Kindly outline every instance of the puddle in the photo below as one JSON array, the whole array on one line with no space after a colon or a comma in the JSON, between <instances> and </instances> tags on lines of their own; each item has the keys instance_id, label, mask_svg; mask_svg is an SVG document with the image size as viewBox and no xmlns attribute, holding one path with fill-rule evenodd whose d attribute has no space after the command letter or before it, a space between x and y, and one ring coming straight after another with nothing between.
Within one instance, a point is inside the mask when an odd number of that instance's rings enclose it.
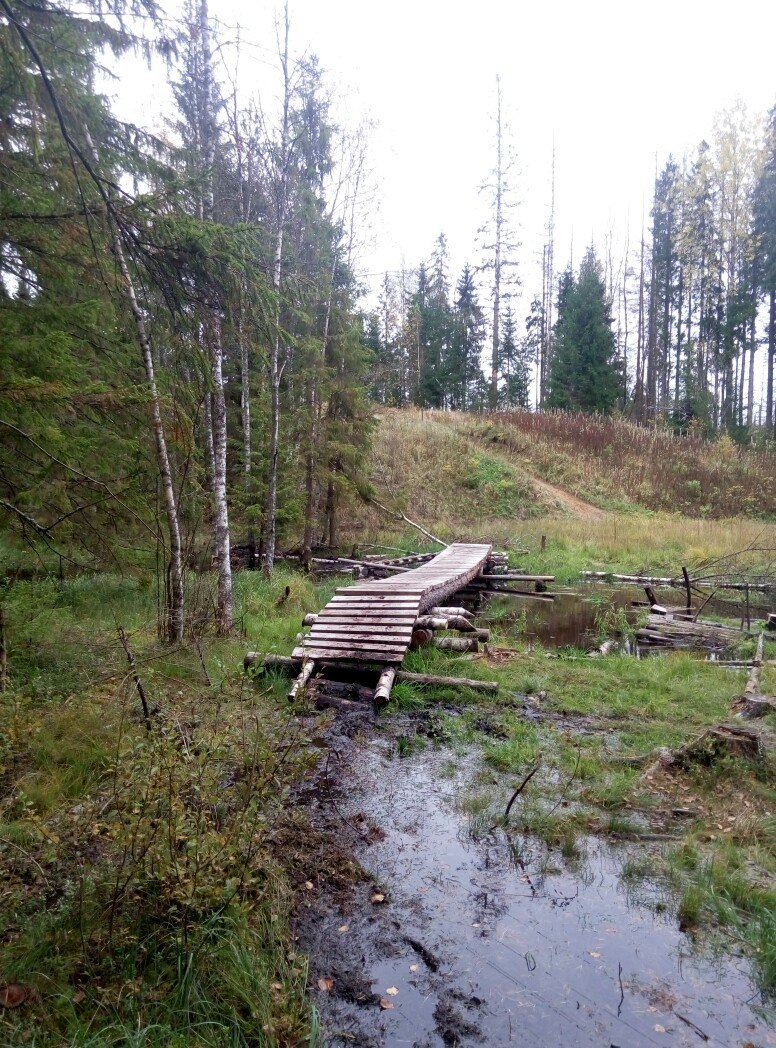
<instances>
[{"instance_id":1,"label":"puddle","mask_svg":"<svg viewBox=\"0 0 776 1048\"><path fill-rule=\"evenodd\" d=\"M519 865L511 859L508 840L500 830L474 839L460 805L475 766L447 750L426 751L404 759L389 754L387 740L360 742L335 735L327 773L329 783L336 764L337 789L317 796L310 818L341 844L346 840L374 881L352 892L312 894L298 921L299 944L310 956L315 997L327 1045L433 1048L443 1045L526 1045L621 1046L776 1045L776 1034L757 1011L760 996L744 958L703 955L679 928L653 885L636 896L621 877L624 862L635 852L588 838L583 858L570 864L538 842L525 841ZM376 890L386 901L373 901Z\"/></svg>"},{"instance_id":2,"label":"puddle","mask_svg":"<svg viewBox=\"0 0 776 1048\"><path fill-rule=\"evenodd\" d=\"M632 602L646 600L643 587L595 585L580 585L575 594L558 592L553 601L523 601L497 596L490 597L480 616L483 626L489 621L508 631L512 637L540 644L547 648L574 647L589 651L600 646L599 624L619 611L630 624L636 623L641 611L632 607ZM704 608L704 616L728 616L740 620L741 605L715 596ZM683 603L683 591L671 588L656 588L655 593L659 602L675 607ZM752 604L750 608L751 621L766 617L768 607ZM646 648L641 653L654 653L654 649Z\"/></svg>"}]
</instances>

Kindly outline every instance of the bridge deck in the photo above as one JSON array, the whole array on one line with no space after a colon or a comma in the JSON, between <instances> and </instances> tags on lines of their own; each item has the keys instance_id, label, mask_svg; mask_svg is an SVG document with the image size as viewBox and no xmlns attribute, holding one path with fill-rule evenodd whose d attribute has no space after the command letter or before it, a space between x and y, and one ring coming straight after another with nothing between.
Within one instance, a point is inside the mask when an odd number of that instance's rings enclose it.
<instances>
[{"instance_id":1,"label":"bridge deck","mask_svg":"<svg viewBox=\"0 0 776 1048\"><path fill-rule=\"evenodd\" d=\"M350 660L386 664L400 664L410 643L414 624L419 614L442 602L481 573L492 549L491 545L458 543L450 546L426 564L384 580L366 580L338 590L333 598L320 613L310 632L293 652L293 657L317 660Z\"/></svg>"}]
</instances>

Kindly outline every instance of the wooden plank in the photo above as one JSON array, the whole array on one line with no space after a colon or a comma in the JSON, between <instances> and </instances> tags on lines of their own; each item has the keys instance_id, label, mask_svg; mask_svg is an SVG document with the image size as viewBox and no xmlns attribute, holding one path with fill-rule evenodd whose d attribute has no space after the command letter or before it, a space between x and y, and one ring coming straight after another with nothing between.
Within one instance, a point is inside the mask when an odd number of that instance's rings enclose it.
<instances>
[{"instance_id":1,"label":"wooden plank","mask_svg":"<svg viewBox=\"0 0 776 1048\"><path fill-rule=\"evenodd\" d=\"M359 649L373 648L399 651L407 648L407 640L402 638L381 638L377 636L352 636L346 637L336 636L325 636L307 637L302 640L303 646L325 646L332 645L339 646L343 645Z\"/></svg>"},{"instance_id":2,"label":"wooden plank","mask_svg":"<svg viewBox=\"0 0 776 1048\"><path fill-rule=\"evenodd\" d=\"M308 641L313 642L323 638L338 637L351 637L360 643L363 639L372 638L376 640L380 640L400 642L404 641L408 643L412 636L412 627L395 629L381 627L373 629L365 628L357 628L340 625L327 629L313 631L303 640L304 644Z\"/></svg>"},{"instance_id":3,"label":"wooden plank","mask_svg":"<svg viewBox=\"0 0 776 1048\"><path fill-rule=\"evenodd\" d=\"M403 605L416 603L418 598L416 594L397 594L393 595L381 594L371 594L361 595L343 590L334 597L327 606L351 603L370 605L377 605L390 604Z\"/></svg>"},{"instance_id":4,"label":"wooden plank","mask_svg":"<svg viewBox=\"0 0 776 1048\"><path fill-rule=\"evenodd\" d=\"M336 650L332 649L304 649L305 655L318 661L333 660L331 661L341 660L349 662L358 662L368 664L401 664L405 653L373 653L347 649Z\"/></svg>"},{"instance_id":5,"label":"wooden plank","mask_svg":"<svg viewBox=\"0 0 776 1048\"><path fill-rule=\"evenodd\" d=\"M380 626L384 624L388 626L412 626L418 614L413 611L408 615L374 615L359 610L351 615L334 613L321 614L315 619L316 623L362 623L366 626ZM309 626L316 625L309 622Z\"/></svg>"},{"instance_id":6,"label":"wooden plank","mask_svg":"<svg viewBox=\"0 0 776 1048\"><path fill-rule=\"evenodd\" d=\"M407 643L400 640L373 640L368 637L306 637L302 641L304 648L340 648L345 647L360 651L380 651L403 652L407 651Z\"/></svg>"},{"instance_id":7,"label":"wooden plank","mask_svg":"<svg viewBox=\"0 0 776 1048\"><path fill-rule=\"evenodd\" d=\"M410 623L331 623L327 621L321 622L320 617L310 632L310 636L314 636L318 633L328 633L352 630L356 633L400 633L409 636L414 626L414 622Z\"/></svg>"},{"instance_id":8,"label":"wooden plank","mask_svg":"<svg viewBox=\"0 0 776 1048\"><path fill-rule=\"evenodd\" d=\"M392 608L399 609L408 609L416 606L419 599L417 595L401 596L389 599L379 599L372 597L363 598L351 597L339 597L329 602L326 606L335 608L346 607L360 607L370 609Z\"/></svg>"}]
</instances>

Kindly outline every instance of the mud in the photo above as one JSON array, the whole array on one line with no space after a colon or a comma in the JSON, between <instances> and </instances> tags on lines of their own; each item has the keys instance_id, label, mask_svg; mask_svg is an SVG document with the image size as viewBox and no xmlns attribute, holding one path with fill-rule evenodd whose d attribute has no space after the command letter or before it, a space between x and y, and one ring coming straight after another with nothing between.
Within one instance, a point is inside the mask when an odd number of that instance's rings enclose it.
<instances>
[{"instance_id":1,"label":"mud","mask_svg":"<svg viewBox=\"0 0 776 1048\"><path fill-rule=\"evenodd\" d=\"M310 957L310 986L327 1046L438 1048L442 1045L556 1045L625 1046L775 1045L776 1033L758 1009L763 1004L746 961L741 956L712 956L679 929L672 898L659 884L642 884L637 895L623 872L629 859L649 857L649 848L619 847L591 837L583 842L583 858L571 862L534 839L481 828L488 822L463 811L478 761L432 744L401 758L396 739L411 737L416 727L433 738L427 719L404 716L353 726L338 714L328 732L329 751L317 778L297 800L307 808L313 836L343 860L351 856L353 877L330 877L331 855L319 854L320 875L312 869L296 917L297 944Z\"/></svg>"}]
</instances>

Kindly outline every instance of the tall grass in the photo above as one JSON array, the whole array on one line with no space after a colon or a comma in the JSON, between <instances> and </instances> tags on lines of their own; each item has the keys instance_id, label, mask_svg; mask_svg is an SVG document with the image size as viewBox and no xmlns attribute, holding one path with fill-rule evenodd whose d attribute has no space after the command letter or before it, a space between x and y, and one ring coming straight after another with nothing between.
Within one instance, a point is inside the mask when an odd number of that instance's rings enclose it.
<instances>
[{"instance_id":1,"label":"tall grass","mask_svg":"<svg viewBox=\"0 0 776 1048\"><path fill-rule=\"evenodd\" d=\"M639 427L620 419L562 412L509 411L496 413L480 419L457 417L454 422L478 440L497 447L541 470L542 478L567 485L573 492L616 505L618 500L654 510L669 510L714 517L776 515L776 456L772 452L741 447L725 436L713 442L696 436L677 436L665 430Z\"/></svg>"}]
</instances>

